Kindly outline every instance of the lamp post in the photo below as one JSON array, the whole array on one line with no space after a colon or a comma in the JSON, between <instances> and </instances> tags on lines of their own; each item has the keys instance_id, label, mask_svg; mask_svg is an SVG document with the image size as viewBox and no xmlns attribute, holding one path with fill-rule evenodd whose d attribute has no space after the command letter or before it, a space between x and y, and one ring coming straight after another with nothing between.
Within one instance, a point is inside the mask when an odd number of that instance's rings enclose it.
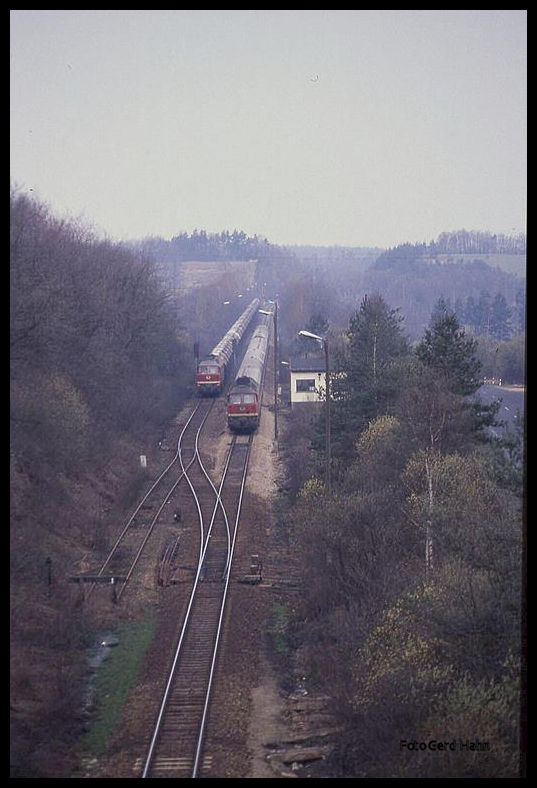
<instances>
[{"instance_id":1,"label":"lamp post","mask_svg":"<svg viewBox=\"0 0 537 788\"><path fill-rule=\"evenodd\" d=\"M326 403L326 485L329 492L331 488L331 438L330 415L330 381L329 358L329 351L327 339L305 330L299 330L298 335L317 340L322 343L325 355L325 381Z\"/></svg>"},{"instance_id":2,"label":"lamp post","mask_svg":"<svg viewBox=\"0 0 537 788\"><path fill-rule=\"evenodd\" d=\"M263 314L268 315L272 315L274 319L274 438L277 443L278 437L278 406L277 402L278 386L278 328L277 324L278 312L278 305L277 301L274 301L274 312L270 312L266 310L260 309L258 311Z\"/></svg>"},{"instance_id":3,"label":"lamp post","mask_svg":"<svg viewBox=\"0 0 537 788\"><path fill-rule=\"evenodd\" d=\"M278 380L279 376L278 355L278 303L276 300L274 303L274 377L274 436L276 443L278 439Z\"/></svg>"}]
</instances>

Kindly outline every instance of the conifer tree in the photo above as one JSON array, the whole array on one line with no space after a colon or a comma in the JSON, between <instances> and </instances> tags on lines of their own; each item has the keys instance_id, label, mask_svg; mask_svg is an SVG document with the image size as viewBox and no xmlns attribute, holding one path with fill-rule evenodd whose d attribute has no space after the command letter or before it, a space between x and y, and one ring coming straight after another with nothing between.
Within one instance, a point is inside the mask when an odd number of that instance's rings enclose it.
<instances>
[{"instance_id":1,"label":"conifer tree","mask_svg":"<svg viewBox=\"0 0 537 788\"><path fill-rule=\"evenodd\" d=\"M510 334L509 325L511 315L511 311L508 306L505 296L502 293L498 292L493 300L491 308L491 315L490 328L492 336L498 339L507 340Z\"/></svg>"},{"instance_id":2,"label":"conifer tree","mask_svg":"<svg viewBox=\"0 0 537 788\"><path fill-rule=\"evenodd\" d=\"M409 356L409 347L401 325L403 320L396 309L391 309L379 293L364 297L358 311L351 317L347 334L349 342L339 368L345 373L332 379L332 456L335 461L339 457L344 464L357 434L372 420L389 411L391 403L395 401L400 384L400 367L396 363ZM318 427L323 428L322 417Z\"/></svg>"},{"instance_id":3,"label":"conifer tree","mask_svg":"<svg viewBox=\"0 0 537 788\"><path fill-rule=\"evenodd\" d=\"M480 385L480 381L478 377L481 365L475 355L477 341L466 337L464 330L460 326L455 314L444 309L436 309L433 313L430 328L426 330L423 340L417 345L416 354L418 358L425 366L430 367L443 374L448 382L449 390L453 393L463 395L470 395L476 392Z\"/></svg>"}]
</instances>

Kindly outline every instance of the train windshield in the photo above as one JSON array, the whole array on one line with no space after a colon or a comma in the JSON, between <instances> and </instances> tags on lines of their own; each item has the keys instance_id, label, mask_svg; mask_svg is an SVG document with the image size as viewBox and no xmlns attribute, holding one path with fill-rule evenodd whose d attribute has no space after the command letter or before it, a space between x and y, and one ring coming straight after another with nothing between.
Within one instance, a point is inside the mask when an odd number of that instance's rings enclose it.
<instances>
[{"instance_id":1,"label":"train windshield","mask_svg":"<svg viewBox=\"0 0 537 788\"><path fill-rule=\"evenodd\" d=\"M199 368L199 373L202 374L218 374L219 370L218 366L214 365L201 365Z\"/></svg>"},{"instance_id":2,"label":"train windshield","mask_svg":"<svg viewBox=\"0 0 537 788\"><path fill-rule=\"evenodd\" d=\"M256 400L256 395L248 393L242 394L238 393L234 394L233 393L229 395L229 405L250 404L255 404Z\"/></svg>"}]
</instances>

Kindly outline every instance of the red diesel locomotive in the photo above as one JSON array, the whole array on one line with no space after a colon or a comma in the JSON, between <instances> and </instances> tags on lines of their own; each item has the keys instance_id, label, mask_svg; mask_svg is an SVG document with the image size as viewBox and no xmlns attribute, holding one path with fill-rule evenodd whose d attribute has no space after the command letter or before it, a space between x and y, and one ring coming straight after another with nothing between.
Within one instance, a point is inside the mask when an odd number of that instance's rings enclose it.
<instances>
[{"instance_id":1,"label":"red diesel locomotive","mask_svg":"<svg viewBox=\"0 0 537 788\"><path fill-rule=\"evenodd\" d=\"M253 334L233 385L228 395L227 404L227 419L229 428L235 432L250 432L256 430L259 424L261 402L260 398L264 367L269 341L269 318L265 317Z\"/></svg>"}]
</instances>

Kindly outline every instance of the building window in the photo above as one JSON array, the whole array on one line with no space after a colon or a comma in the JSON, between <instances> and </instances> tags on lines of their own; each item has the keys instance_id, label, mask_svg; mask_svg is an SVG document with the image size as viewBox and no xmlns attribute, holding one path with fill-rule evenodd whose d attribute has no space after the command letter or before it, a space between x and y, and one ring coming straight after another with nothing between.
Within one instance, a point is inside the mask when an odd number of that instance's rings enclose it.
<instances>
[{"instance_id":1,"label":"building window","mask_svg":"<svg viewBox=\"0 0 537 788\"><path fill-rule=\"evenodd\" d=\"M315 379L298 379L296 382L296 393L316 392Z\"/></svg>"}]
</instances>

